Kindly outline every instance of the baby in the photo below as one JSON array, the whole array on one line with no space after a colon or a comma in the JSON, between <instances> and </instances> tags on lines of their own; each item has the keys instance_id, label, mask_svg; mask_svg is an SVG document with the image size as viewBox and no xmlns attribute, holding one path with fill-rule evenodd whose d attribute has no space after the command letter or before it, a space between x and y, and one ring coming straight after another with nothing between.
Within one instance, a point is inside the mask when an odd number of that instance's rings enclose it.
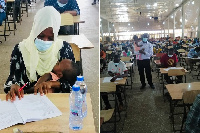
<instances>
[{"instance_id":1,"label":"baby","mask_svg":"<svg viewBox=\"0 0 200 133\"><path fill-rule=\"evenodd\" d=\"M44 75L40 77L34 88L35 93L36 93L38 89L42 88L48 88L48 92L48 93L59 92L55 90L58 90L53 88L48 87L48 84L44 83L47 81L57 82L59 78L60 79L64 80L69 82L68 83L72 86L75 83L76 79L76 77L80 75L80 72L77 64L76 64L72 61L68 59L64 59L60 62L57 62L52 71L52 72L44 74ZM45 94L47 93L45 92L44 92ZM46 90L47 90L47 89L44 89Z\"/></svg>"}]
</instances>

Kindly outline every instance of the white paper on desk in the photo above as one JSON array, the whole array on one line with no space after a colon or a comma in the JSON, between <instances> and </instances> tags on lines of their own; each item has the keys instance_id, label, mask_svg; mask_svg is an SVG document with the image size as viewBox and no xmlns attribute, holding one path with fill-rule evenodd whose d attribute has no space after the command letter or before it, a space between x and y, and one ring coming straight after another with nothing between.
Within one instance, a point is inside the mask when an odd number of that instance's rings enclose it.
<instances>
[{"instance_id":1,"label":"white paper on desk","mask_svg":"<svg viewBox=\"0 0 200 133\"><path fill-rule=\"evenodd\" d=\"M0 130L10 127L17 124L18 123L23 123L23 121L21 117L13 103L9 102L11 101L7 101L3 100L5 101L0 101Z\"/></svg>"},{"instance_id":2,"label":"white paper on desk","mask_svg":"<svg viewBox=\"0 0 200 133\"><path fill-rule=\"evenodd\" d=\"M170 67L163 70L167 71L171 69L184 69L180 67Z\"/></svg>"},{"instance_id":3,"label":"white paper on desk","mask_svg":"<svg viewBox=\"0 0 200 133\"><path fill-rule=\"evenodd\" d=\"M111 81L110 80L114 77L105 77L103 81L103 83L107 83ZM117 78L116 81L119 80L124 79L122 78Z\"/></svg>"},{"instance_id":4,"label":"white paper on desk","mask_svg":"<svg viewBox=\"0 0 200 133\"><path fill-rule=\"evenodd\" d=\"M23 120L23 124L25 124L27 122L43 120L44 119L56 117L62 115L62 114L58 109L46 96L47 95L41 96L39 94L35 95L31 94L29 95L24 95L24 98L20 99L22 100L17 99L14 103L16 107L16 108L21 116Z\"/></svg>"}]
</instances>

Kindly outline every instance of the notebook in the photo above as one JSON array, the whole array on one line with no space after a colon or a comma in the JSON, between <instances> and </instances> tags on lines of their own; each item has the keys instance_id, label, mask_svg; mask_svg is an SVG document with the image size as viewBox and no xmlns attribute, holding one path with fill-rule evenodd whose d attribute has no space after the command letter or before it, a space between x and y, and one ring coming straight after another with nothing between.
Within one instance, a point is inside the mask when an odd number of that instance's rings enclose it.
<instances>
[{"instance_id":1,"label":"notebook","mask_svg":"<svg viewBox=\"0 0 200 133\"><path fill-rule=\"evenodd\" d=\"M35 95L33 94L29 94L31 95L24 95L24 99L23 97L20 101L17 97L16 99L13 103L9 101L0 101L0 130L4 129L17 124L20 123L25 124L26 122L30 122L42 120L44 119L56 117L62 115L61 111L44 95L45 96L40 96L39 94Z\"/></svg>"}]
</instances>

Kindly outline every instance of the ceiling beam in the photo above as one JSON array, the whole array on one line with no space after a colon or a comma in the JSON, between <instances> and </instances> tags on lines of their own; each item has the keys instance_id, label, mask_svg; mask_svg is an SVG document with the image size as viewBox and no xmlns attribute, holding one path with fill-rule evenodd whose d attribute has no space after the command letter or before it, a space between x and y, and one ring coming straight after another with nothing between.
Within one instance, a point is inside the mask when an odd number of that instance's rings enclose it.
<instances>
[{"instance_id":1,"label":"ceiling beam","mask_svg":"<svg viewBox=\"0 0 200 133\"><path fill-rule=\"evenodd\" d=\"M163 22L167 20L170 16L180 8L181 8L183 4L183 6L189 1L191 0L186 0L182 1L182 2L179 6L174 8L162 21Z\"/></svg>"}]
</instances>

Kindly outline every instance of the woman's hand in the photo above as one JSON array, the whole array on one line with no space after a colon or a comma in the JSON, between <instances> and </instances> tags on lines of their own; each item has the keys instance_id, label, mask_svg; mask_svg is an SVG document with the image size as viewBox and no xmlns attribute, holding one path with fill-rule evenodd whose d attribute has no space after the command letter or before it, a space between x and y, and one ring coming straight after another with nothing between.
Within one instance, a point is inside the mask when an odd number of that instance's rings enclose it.
<instances>
[{"instance_id":1,"label":"woman's hand","mask_svg":"<svg viewBox=\"0 0 200 133\"><path fill-rule=\"evenodd\" d=\"M114 82L117 78L117 76L115 76L109 81Z\"/></svg>"},{"instance_id":2,"label":"woman's hand","mask_svg":"<svg viewBox=\"0 0 200 133\"><path fill-rule=\"evenodd\" d=\"M6 97L7 102L9 98L10 100L11 98L11 102L15 101L16 99L16 95L17 95L19 99L23 98L24 94L24 90L23 89L20 91L19 92L20 86L16 84L12 84L14 85L11 85L11 89L10 90L7 94Z\"/></svg>"},{"instance_id":3,"label":"woman's hand","mask_svg":"<svg viewBox=\"0 0 200 133\"><path fill-rule=\"evenodd\" d=\"M50 88L51 90L51 82L50 82L46 81L48 82L43 82L39 84L37 84L34 88L34 94L36 95L38 91L40 94L41 95L43 95L44 92L45 96L48 92Z\"/></svg>"}]
</instances>

